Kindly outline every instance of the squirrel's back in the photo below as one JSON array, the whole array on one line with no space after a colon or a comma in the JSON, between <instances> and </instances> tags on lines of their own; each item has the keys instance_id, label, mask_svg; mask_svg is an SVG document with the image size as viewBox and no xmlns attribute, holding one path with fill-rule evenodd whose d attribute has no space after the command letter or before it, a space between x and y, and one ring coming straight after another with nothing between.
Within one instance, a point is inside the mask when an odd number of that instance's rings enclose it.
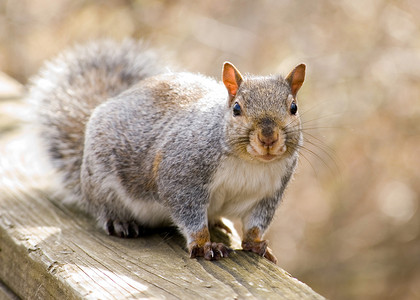
<instances>
[{"instance_id":1,"label":"squirrel's back","mask_svg":"<svg viewBox=\"0 0 420 300\"><path fill-rule=\"evenodd\" d=\"M163 69L159 63L156 54L145 47L143 43L131 40L126 40L120 43L109 40L94 41L84 46L77 46L63 53L45 65L37 77L32 80L29 92L29 100L37 105L38 110L39 124L41 124L41 135L44 140L55 167L64 175L64 182L76 195L80 193L80 168L82 160L85 126L94 108L108 99L117 95L147 77L162 73Z\"/></svg>"}]
</instances>

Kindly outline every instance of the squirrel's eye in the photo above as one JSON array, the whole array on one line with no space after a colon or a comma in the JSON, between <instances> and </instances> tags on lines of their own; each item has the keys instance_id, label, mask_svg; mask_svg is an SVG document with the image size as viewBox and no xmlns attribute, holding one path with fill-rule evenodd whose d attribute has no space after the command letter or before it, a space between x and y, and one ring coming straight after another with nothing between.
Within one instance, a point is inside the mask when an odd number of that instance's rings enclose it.
<instances>
[{"instance_id":1,"label":"squirrel's eye","mask_svg":"<svg viewBox=\"0 0 420 300\"><path fill-rule=\"evenodd\" d=\"M236 116L240 116L241 114L241 107L238 102L235 102L234 106L233 107L233 115Z\"/></svg>"},{"instance_id":2,"label":"squirrel's eye","mask_svg":"<svg viewBox=\"0 0 420 300\"><path fill-rule=\"evenodd\" d=\"M294 115L296 114L298 109L297 105L295 101L294 100L291 104L290 109L290 113Z\"/></svg>"}]
</instances>

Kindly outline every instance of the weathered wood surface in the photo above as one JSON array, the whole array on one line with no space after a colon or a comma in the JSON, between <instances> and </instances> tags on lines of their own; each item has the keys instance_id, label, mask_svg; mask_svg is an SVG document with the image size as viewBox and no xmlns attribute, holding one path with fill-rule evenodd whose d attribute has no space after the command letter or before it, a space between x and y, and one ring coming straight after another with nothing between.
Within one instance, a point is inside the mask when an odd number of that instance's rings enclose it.
<instances>
[{"instance_id":1,"label":"weathered wood surface","mask_svg":"<svg viewBox=\"0 0 420 300\"><path fill-rule=\"evenodd\" d=\"M2 282L19 297L26 299L209 299L324 299L306 285L293 278L279 267L251 253L238 251L230 258L215 262L209 262L202 259L189 259L182 237L170 230L135 239L121 239L107 236L98 229L89 217L56 203L60 196L53 196L56 191L53 175L47 171L46 163L37 151L37 143L32 126L13 131L18 119L25 119L27 106L15 101L9 102L4 99L0 104L0 118L11 117L0 130L0 286ZM7 289L0 288L0 298L14 298ZM227 238L219 231L219 238Z\"/></svg>"}]
</instances>

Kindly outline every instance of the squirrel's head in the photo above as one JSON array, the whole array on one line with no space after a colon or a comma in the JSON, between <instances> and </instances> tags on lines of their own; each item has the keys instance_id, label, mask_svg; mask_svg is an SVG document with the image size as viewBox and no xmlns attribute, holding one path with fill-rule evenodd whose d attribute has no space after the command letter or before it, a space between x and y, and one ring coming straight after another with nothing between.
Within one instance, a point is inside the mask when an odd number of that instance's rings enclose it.
<instances>
[{"instance_id":1,"label":"squirrel's head","mask_svg":"<svg viewBox=\"0 0 420 300\"><path fill-rule=\"evenodd\" d=\"M230 145L235 153L242 158L249 160L256 160L264 162L270 162L296 153L302 142L301 126L296 95L303 83L305 75L305 65L301 64L295 67L286 78L279 76L258 77L250 76L243 77L239 71L230 62L225 62L223 66L222 79L228 92L229 120L227 130L227 135Z\"/></svg>"}]
</instances>

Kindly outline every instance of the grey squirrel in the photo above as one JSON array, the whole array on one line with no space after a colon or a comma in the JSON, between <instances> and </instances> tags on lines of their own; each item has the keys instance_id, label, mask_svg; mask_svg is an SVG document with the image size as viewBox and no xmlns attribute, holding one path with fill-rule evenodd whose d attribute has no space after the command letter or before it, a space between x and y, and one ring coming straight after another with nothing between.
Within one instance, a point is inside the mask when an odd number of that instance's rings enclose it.
<instances>
[{"instance_id":1,"label":"grey squirrel","mask_svg":"<svg viewBox=\"0 0 420 300\"><path fill-rule=\"evenodd\" d=\"M203 257L208 260L216 260L229 255L231 249L223 244L211 242L208 226L222 226L220 217L241 218L244 230L242 248L265 257L273 262L277 261L263 236L272 219L295 169L302 140L301 126L296 96L304 81L305 65L300 63L288 76L244 76L229 62L223 63L222 82L197 74L171 72L166 70L159 57L140 42L126 40L120 43L106 40L78 46L66 51L45 65L31 83L28 97L37 104L42 136L54 165L63 176L63 182L70 198L97 219L98 224L109 234L124 237L140 236L143 229L175 224L186 238L190 257Z\"/></svg>"}]
</instances>

